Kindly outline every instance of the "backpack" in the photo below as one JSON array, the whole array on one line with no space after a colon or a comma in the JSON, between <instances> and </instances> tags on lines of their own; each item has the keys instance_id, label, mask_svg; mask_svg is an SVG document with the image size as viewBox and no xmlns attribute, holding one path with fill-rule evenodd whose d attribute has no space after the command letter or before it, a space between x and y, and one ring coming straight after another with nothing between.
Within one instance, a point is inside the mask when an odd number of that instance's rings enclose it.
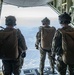
<instances>
[{"instance_id":1,"label":"backpack","mask_svg":"<svg viewBox=\"0 0 74 75\"><path fill-rule=\"evenodd\" d=\"M52 45L52 40L55 32L55 28L54 27L50 27L46 28L47 27L42 27L41 32L41 47L42 49L50 51L49 50L51 49Z\"/></svg>"},{"instance_id":2,"label":"backpack","mask_svg":"<svg viewBox=\"0 0 74 75\"><path fill-rule=\"evenodd\" d=\"M17 34L17 30L15 29L11 31L0 30L0 59L6 60L10 60L18 58L18 43Z\"/></svg>"},{"instance_id":3,"label":"backpack","mask_svg":"<svg viewBox=\"0 0 74 75\"><path fill-rule=\"evenodd\" d=\"M62 59L65 64L74 64L74 31L69 32L67 31L61 30L62 38L62 51L63 49Z\"/></svg>"}]
</instances>

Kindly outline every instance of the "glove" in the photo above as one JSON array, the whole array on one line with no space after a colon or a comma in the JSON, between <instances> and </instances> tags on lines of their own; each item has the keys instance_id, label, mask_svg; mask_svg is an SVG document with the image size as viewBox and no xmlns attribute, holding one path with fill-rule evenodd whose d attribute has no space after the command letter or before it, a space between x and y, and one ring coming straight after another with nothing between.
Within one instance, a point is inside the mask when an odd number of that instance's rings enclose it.
<instances>
[{"instance_id":1,"label":"glove","mask_svg":"<svg viewBox=\"0 0 74 75\"><path fill-rule=\"evenodd\" d=\"M22 52L21 57L24 58L26 57L26 52Z\"/></svg>"},{"instance_id":2,"label":"glove","mask_svg":"<svg viewBox=\"0 0 74 75\"><path fill-rule=\"evenodd\" d=\"M39 49L38 45L35 44L36 49Z\"/></svg>"}]
</instances>

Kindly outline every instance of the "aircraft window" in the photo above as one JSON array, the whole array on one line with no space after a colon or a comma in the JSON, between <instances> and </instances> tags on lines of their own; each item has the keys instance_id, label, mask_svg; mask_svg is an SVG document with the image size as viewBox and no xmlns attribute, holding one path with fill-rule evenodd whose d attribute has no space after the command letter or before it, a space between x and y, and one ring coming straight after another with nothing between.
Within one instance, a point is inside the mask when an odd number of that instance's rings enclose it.
<instances>
[{"instance_id":1,"label":"aircraft window","mask_svg":"<svg viewBox=\"0 0 74 75\"><path fill-rule=\"evenodd\" d=\"M56 27L56 29L60 27L58 20L58 14L52 9L48 6L33 7L22 7L24 8L20 7L18 9L18 7L10 5L7 5L3 4L1 16L1 24L4 28L5 26L5 17L9 15L12 15L16 17L17 21L16 29L17 28L19 28L24 36L26 41L27 47L28 47L26 59L25 57L24 62L23 69L25 69L39 67L40 56L39 52L40 51L35 49L35 45L36 37L35 37L39 27L40 26L42 25L41 22L42 19L46 17L48 17L50 20L50 25ZM47 58L46 60L46 64L44 65L49 66L49 62Z\"/></svg>"}]
</instances>

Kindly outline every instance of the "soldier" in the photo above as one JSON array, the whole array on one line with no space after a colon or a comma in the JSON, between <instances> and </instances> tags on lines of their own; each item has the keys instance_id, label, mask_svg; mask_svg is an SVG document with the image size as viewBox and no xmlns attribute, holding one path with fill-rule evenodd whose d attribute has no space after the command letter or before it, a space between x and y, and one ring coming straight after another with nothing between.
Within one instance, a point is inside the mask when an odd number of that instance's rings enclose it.
<instances>
[{"instance_id":1,"label":"soldier","mask_svg":"<svg viewBox=\"0 0 74 75\"><path fill-rule=\"evenodd\" d=\"M36 40L36 44L35 45L36 49L39 49L40 46L40 67L39 65L40 69L39 67L40 75L45 75L43 73L45 61L46 57L46 52L48 54L48 58L50 62L49 61L52 71L53 69L51 55L51 45L54 34L56 29L53 27L48 26L50 25L50 21L46 16L42 21L42 25L44 26L40 26L39 31L38 33L37 31Z\"/></svg>"},{"instance_id":2,"label":"soldier","mask_svg":"<svg viewBox=\"0 0 74 75\"><path fill-rule=\"evenodd\" d=\"M15 29L14 27L16 24L16 18L13 16L7 16L5 20L6 24L6 29L5 27L4 31L8 31L9 32L10 31L17 30L18 46L18 49L19 55L17 59L15 59L11 60L13 59L9 60L2 59L3 67L3 72L4 74L2 75L12 75L12 73L15 75L20 75L21 70L23 63L22 62L24 58L25 56L26 58L26 52L27 48L26 44L25 39L20 30L19 29ZM10 54L9 53L9 55L10 55Z\"/></svg>"},{"instance_id":3,"label":"soldier","mask_svg":"<svg viewBox=\"0 0 74 75\"><path fill-rule=\"evenodd\" d=\"M62 37L64 36L60 32L62 30L62 31L71 32L74 31L74 28L71 27L69 24L70 24L71 21L71 18L70 15L65 12L63 14L59 15L59 22L61 24L62 28L60 28L56 31L55 35L54 35L53 42L52 42L52 56L55 58L56 55L57 55L57 69L58 69L59 75L66 75L67 66L68 66L68 70L69 70L69 75L74 75L74 64L67 64L63 62L67 60L65 60L65 57L63 61L62 55L64 55L64 52L67 53L63 50L64 45L62 44L63 42L62 42L62 39L63 39ZM70 40L67 40L70 41ZM69 57L69 56L66 56ZM65 47L66 48L66 46ZM70 51L70 49L69 50ZM65 41L64 42L65 42ZM66 44L66 43L65 43ZM74 54L74 53L73 54ZM70 58L69 58L70 59ZM69 62L68 62L69 63ZM72 62L71 63L72 63Z\"/></svg>"}]
</instances>

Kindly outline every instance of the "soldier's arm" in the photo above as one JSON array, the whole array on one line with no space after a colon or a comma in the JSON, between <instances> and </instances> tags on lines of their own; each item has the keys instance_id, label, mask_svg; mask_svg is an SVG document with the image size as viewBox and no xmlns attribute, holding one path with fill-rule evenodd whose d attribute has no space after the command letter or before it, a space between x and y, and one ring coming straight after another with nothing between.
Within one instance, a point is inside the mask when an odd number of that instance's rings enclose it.
<instances>
[{"instance_id":1,"label":"soldier's arm","mask_svg":"<svg viewBox=\"0 0 74 75\"><path fill-rule=\"evenodd\" d=\"M58 31L56 31L52 42L52 55L54 58L57 53L57 48L59 45L58 41L59 43L59 37L60 35Z\"/></svg>"},{"instance_id":2,"label":"soldier's arm","mask_svg":"<svg viewBox=\"0 0 74 75\"><path fill-rule=\"evenodd\" d=\"M36 37L36 41L35 46L37 50L39 47L39 46L41 39L41 33L39 32L37 32Z\"/></svg>"},{"instance_id":3,"label":"soldier's arm","mask_svg":"<svg viewBox=\"0 0 74 75\"><path fill-rule=\"evenodd\" d=\"M27 47L25 39L23 35L19 29L18 30L18 46L23 50L21 51L26 51L27 49Z\"/></svg>"}]
</instances>

